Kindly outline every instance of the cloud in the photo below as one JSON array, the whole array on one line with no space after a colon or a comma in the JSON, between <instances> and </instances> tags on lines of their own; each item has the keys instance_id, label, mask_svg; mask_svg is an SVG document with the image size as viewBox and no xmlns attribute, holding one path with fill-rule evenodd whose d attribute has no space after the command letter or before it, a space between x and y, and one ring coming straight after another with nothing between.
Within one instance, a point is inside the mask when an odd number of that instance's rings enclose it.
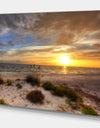
<instances>
[{"instance_id":1,"label":"cloud","mask_svg":"<svg viewBox=\"0 0 100 128\"><path fill-rule=\"evenodd\" d=\"M100 43L98 44L93 44L93 47L100 48Z\"/></svg>"},{"instance_id":2,"label":"cloud","mask_svg":"<svg viewBox=\"0 0 100 128\"><path fill-rule=\"evenodd\" d=\"M71 58L71 59L78 60L100 60L100 50L96 51L92 51L84 52L78 52L72 55Z\"/></svg>"},{"instance_id":3,"label":"cloud","mask_svg":"<svg viewBox=\"0 0 100 128\"><path fill-rule=\"evenodd\" d=\"M24 56L28 56L28 54L32 55L34 55L38 54L36 55L40 54L41 55L43 53L50 53L55 49L51 47L51 48L35 49L22 49L10 51L10 53L11 51L10 56L22 56L20 55Z\"/></svg>"},{"instance_id":4,"label":"cloud","mask_svg":"<svg viewBox=\"0 0 100 128\"><path fill-rule=\"evenodd\" d=\"M8 45L13 46L14 46L14 45L13 41L9 41L8 44Z\"/></svg>"},{"instance_id":5,"label":"cloud","mask_svg":"<svg viewBox=\"0 0 100 128\"><path fill-rule=\"evenodd\" d=\"M8 59L4 60L0 59L0 63L15 63L16 64L17 63L19 64L24 63L22 61L18 60L6 60Z\"/></svg>"},{"instance_id":6,"label":"cloud","mask_svg":"<svg viewBox=\"0 0 100 128\"><path fill-rule=\"evenodd\" d=\"M83 33L88 32L88 34L94 31L100 30L100 11L90 11L86 12L63 12L45 13L38 13L20 14L1 14L0 17L0 26L3 26L4 28L8 28L23 32L24 32L25 35L27 33L32 34L36 36L37 40L40 40L44 38L51 38L53 43L54 42L57 45L66 44L66 45L77 42L79 36ZM20 37L22 36L24 35L20 35Z\"/></svg>"},{"instance_id":7,"label":"cloud","mask_svg":"<svg viewBox=\"0 0 100 128\"><path fill-rule=\"evenodd\" d=\"M7 47L6 48L6 52L4 48L3 51L0 51L0 57L6 57L6 61L9 57L9 61L12 61L12 57L16 62L19 62L15 60L22 60L26 59L29 60L33 60L38 58L42 61L46 60L46 62L53 57L61 54L66 54L64 55L70 54L71 59L86 60L100 60L100 42L99 44L100 38L100 11L89 11L85 12L64 12L44 13L40 13L20 14L1 14L0 17L0 33L5 34L6 40L7 38L7 32L13 30L14 32L14 38L11 39L6 43L1 40L1 35L0 38L0 49ZM39 45L38 49L34 47L27 49L28 45ZM52 47L46 47L44 46L49 45L54 46ZM14 46L13 48L15 48L15 46L17 46L15 50L11 48ZM40 48L41 45L43 45L43 48ZM8 45L10 49L7 49Z\"/></svg>"},{"instance_id":8,"label":"cloud","mask_svg":"<svg viewBox=\"0 0 100 128\"><path fill-rule=\"evenodd\" d=\"M98 11L89 11L87 12L69 12L53 13L49 13L45 14L36 24L35 27L37 38L39 34L39 39L41 39L47 37L47 36L52 38L55 39L56 37L56 44L69 44L77 41L79 36L84 33L87 33L87 35L94 31L100 30L100 12ZM54 37L54 33L53 35L54 31L55 32L55 36ZM42 31L42 36L41 34ZM60 38L57 38L58 37Z\"/></svg>"},{"instance_id":9,"label":"cloud","mask_svg":"<svg viewBox=\"0 0 100 128\"><path fill-rule=\"evenodd\" d=\"M65 46L67 45L63 46L59 46L45 47L46 46L40 47L35 46L32 48L27 48L27 46L25 50L24 48L22 49L14 49L7 51L1 51L1 52L0 56L3 57L3 55L8 57L13 58L13 57L16 58L16 57L20 59L21 58L31 58L35 59L34 58L50 56L55 56L64 54L65 55L70 55L71 59L90 59L88 60L92 59L90 60L100 59L100 50L98 50L94 47L87 45L81 46L83 45L77 45L73 44L69 47Z\"/></svg>"},{"instance_id":10,"label":"cloud","mask_svg":"<svg viewBox=\"0 0 100 128\"><path fill-rule=\"evenodd\" d=\"M40 14L36 14L32 13L34 14L1 14L0 17L0 25L4 27L15 29L19 29L20 31L20 28L24 28L28 29L33 26L34 26L34 24L38 19L39 15L42 15Z\"/></svg>"},{"instance_id":11,"label":"cloud","mask_svg":"<svg viewBox=\"0 0 100 128\"><path fill-rule=\"evenodd\" d=\"M0 51L0 55L1 59L5 54L6 56L7 51Z\"/></svg>"}]
</instances>

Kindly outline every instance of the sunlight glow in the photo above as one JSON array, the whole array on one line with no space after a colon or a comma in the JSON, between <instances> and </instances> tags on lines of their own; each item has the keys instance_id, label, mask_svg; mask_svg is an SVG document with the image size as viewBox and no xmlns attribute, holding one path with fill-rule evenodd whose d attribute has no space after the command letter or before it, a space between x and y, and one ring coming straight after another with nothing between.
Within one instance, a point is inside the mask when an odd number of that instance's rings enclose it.
<instances>
[{"instance_id":1,"label":"sunlight glow","mask_svg":"<svg viewBox=\"0 0 100 128\"><path fill-rule=\"evenodd\" d=\"M70 57L65 56L61 56L59 60L59 61L62 65L66 65L72 62L71 61L69 58Z\"/></svg>"}]
</instances>

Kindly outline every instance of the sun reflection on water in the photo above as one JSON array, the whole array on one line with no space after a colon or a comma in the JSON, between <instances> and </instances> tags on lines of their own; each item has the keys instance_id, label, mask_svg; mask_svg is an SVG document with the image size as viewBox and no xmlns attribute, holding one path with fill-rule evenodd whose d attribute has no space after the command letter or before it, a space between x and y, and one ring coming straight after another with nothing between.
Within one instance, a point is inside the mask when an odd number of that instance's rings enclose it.
<instances>
[{"instance_id":1,"label":"sun reflection on water","mask_svg":"<svg viewBox=\"0 0 100 128\"><path fill-rule=\"evenodd\" d=\"M67 66L63 66L63 73L66 74L67 74L68 68Z\"/></svg>"}]
</instances>

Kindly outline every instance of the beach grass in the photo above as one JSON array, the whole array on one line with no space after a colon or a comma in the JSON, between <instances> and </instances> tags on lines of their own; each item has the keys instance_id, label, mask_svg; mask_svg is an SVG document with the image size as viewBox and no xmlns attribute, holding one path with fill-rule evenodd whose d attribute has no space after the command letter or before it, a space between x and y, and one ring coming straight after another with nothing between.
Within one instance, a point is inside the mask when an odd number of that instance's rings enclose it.
<instances>
[{"instance_id":1,"label":"beach grass","mask_svg":"<svg viewBox=\"0 0 100 128\"><path fill-rule=\"evenodd\" d=\"M43 83L42 87L46 90L52 91L52 94L62 97L64 96L64 89L62 87L54 85L52 82L48 81L44 83Z\"/></svg>"},{"instance_id":2,"label":"beach grass","mask_svg":"<svg viewBox=\"0 0 100 128\"><path fill-rule=\"evenodd\" d=\"M83 98L80 94L79 96L79 92L78 94L75 90L71 89L67 89L66 87L66 90L65 95L73 101L75 102L79 102L83 103Z\"/></svg>"},{"instance_id":3,"label":"beach grass","mask_svg":"<svg viewBox=\"0 0 100 128\"><path fill-rule=\"evenodd\" d=\"M12 86L12 82L13 84L12 80L8 79L7 80L6 82L8 86Z\"/></svg>"},{"instance_id":4,"label":"beach grass","mask_svg":"<svg viewBox=\"0 0 100 128\"><path fill-rule=\"evenodd\" d=\"M28 75L25 80L26 82L31 84L33 86L40 86L40 79L37 77L30 75Z\"/></svg>"},{"instance_id":5,"label":"beach grass","mask_svg":"<svg viewBox=\"0 0 100 128\"><path fill-rule=\"evenodd\" d=\"M72 104L72 103L71 99L67 99L64 101L70 105Z\"/></svg>"},{"instance_id":6,"label":"beach grass","mask_svg":"<svg viewBox=\"0 0 100 128\"><path fill-rule=\"evenodd\" d=\"M81 111L83 114L92 115L96 115L97 117L98 114L96 110L90 106L86 105L82 105L81 107Z\"/></svg>"},{"instance_id":7,"label":"beach grass","mask_svg":"<svg viewBox=\"0 0 100 128\"><path fill-rule=\"evenodd\" d=\"M62 106L64 105L59 105L57 110L55 111L66 112L66 109Z\"/></svg>"},{"instance_id":8,"label":"beach grass","mask_svg":"<svg viewBox=\"0 0 100 128\"><path fill-rule=\"evenodd\" d=\"M2 77L0 77L0 84L4 84L4 81Z\"/></svg>"},{"instance_id":9,"label":"beach grass","mask_svg":"<svg viewBox=\"0 0 100 128\"><path fill-rule=\"evenodd\" d=\"M9 105L3 100L5 99L0 99L0 104L7 105Z\"/></svg>"},{"instance_id":10,"label":"beach grass","mask_svg":"<svg viewBox=\"0 0 100 128\"><path fill-rule=\"evenodd\" d=\"M46 90L48 90L52 91L52 94L56 95L61 97L66 96L70 99L71 99L71 101L79 102L83 103L83 98L80 94L79 96L79 92L78 94L75 90L67 88L68 87L62 87L55 85L52 83L48 81L44 83L43 83L42 87Z\"/></svg>"}]
</instances>

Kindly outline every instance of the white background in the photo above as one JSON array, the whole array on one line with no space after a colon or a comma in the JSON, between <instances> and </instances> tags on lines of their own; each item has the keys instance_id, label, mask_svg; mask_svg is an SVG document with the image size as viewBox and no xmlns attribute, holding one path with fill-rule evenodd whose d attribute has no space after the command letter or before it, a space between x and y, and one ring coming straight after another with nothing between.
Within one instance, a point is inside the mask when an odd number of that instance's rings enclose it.
<instances>
[{"instance_id":1,"label":"white background","mask_svg":"<svg viewBox=\"0 0 100 128\"><path fill-rule=\"evenodd\" d=\"M4 106L0 106L0 128L42 128L65 128L100 128L100 117L83 116L79 115L67 114L63 113L51 112L37 110L33 110L20 108L8 107ZM0 0L0 13L11 13L30 12L38 12L43 11L41 12L52 11L65 11L84 10L99 10L100 8L99 0L57 0Z\"/></svg>"}]
</instances>

